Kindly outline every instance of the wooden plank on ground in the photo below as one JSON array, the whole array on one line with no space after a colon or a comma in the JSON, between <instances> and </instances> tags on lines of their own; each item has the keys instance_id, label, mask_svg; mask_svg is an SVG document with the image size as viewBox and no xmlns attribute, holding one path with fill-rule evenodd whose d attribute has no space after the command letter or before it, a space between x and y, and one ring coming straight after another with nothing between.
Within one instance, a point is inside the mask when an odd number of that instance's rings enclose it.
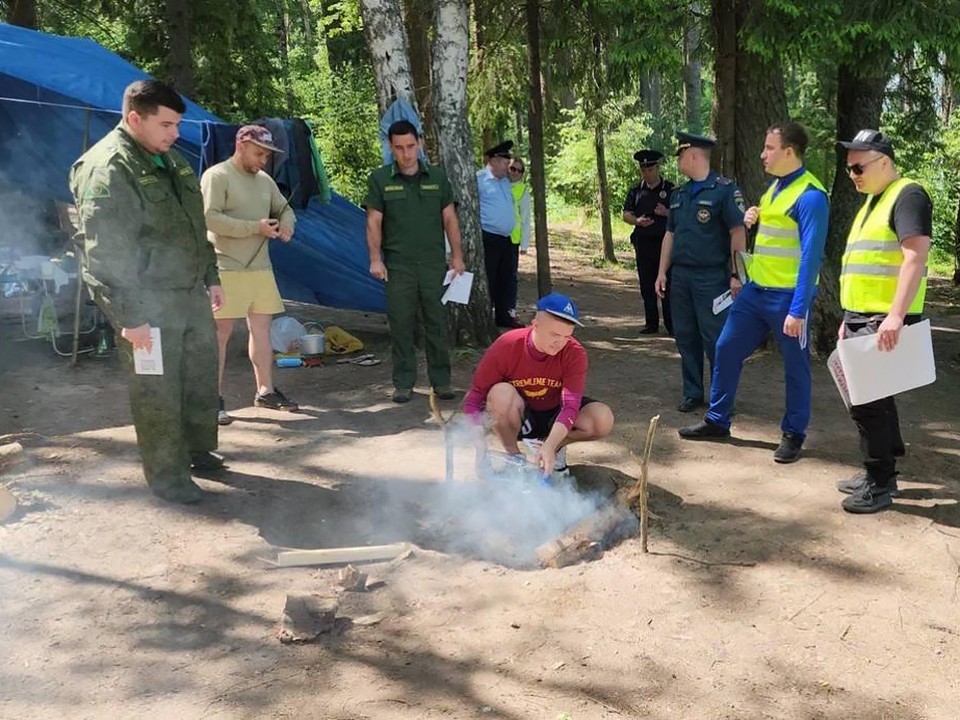
<instances>
[{"instance_id":1,"label":"wooden plank on ground","mask_svg":"<svg viewBox=\"0 0 960 720\"><path fill-rule=\"evenodd\" d=\"M405 543L395 543L387 545L350 547L325 549L285 551L278 553L277 565L281 567L315 566L339 564L358 562L367 562L392 560L409 550L409 545Z\"/></svg>"}]
</instances>

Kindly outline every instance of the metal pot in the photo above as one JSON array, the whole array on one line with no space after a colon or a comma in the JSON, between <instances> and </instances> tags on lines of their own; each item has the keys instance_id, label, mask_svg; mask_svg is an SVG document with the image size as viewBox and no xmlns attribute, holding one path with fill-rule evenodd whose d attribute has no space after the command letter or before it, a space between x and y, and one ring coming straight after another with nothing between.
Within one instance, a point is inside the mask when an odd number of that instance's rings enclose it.
<instances>
[{"instance_id":1,"label":"metal pot","mask_svg":"<svg viewBox=\"0 0 960 720\"><path fill-rule=\"evenodd\" d=\"M301 354L305 356L323 355L325 351L325 335L322 333L305 334L301 339Z\"/></svg>"}]
</instances>

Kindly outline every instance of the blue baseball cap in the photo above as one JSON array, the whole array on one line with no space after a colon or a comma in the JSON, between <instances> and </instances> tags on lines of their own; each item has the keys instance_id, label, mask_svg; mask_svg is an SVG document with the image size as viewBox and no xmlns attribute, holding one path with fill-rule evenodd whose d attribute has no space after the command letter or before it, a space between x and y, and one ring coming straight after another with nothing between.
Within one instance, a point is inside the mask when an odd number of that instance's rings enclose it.
<instances>
[{"instance_id":1,"label":"blue baseball cap","mask_svg":"<svg viewBox=\"0 0 960 720\"><path fill-rule=\"evenodd\" d=\"M580 322L578 308L570 298L563 294L554 292L542 297L537 304L537 310L546 312L557 317L582 327L584 325Z\"/></svg>"}]
</instances>

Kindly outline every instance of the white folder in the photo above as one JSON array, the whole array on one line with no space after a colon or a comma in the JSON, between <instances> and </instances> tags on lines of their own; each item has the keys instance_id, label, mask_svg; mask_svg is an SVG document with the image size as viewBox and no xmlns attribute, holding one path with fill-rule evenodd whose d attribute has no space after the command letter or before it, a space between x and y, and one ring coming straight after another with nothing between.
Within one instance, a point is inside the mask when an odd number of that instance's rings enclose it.
<instances>
[{"instance_id":1,"label":"white folder","mask_svg":"<svg viewBox=\"0 0 960 720\"><path fill-rule=\"evenodd\" d=\"M933 383L936 379L930 321L925 320L916 324L903 327L896 347L891 351L881 352L877 346L877 335L873 334L840 340L837 347L851 403L856 406Z\"/></svg>"}]
</instances>

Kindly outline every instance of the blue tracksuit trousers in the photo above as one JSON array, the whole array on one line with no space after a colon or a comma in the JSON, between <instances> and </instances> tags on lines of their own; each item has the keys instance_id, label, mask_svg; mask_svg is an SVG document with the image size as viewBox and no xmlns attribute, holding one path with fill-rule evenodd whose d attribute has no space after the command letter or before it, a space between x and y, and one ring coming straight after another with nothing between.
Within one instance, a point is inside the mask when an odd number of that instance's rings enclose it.
<instances>
[{"instance_id":1,"label":"blue tracksuit trousers","mask_svg":"<svg viewBox=\"0 0 960 720\"><path fill-rule=\"evenodd\" d=\"M809 352L805 338L801 348L800 338L784 336L782 329L792 301L793 291L765 289L749 282L742 290L731 309L716 346L716 358L713 368L709 409L705 416L708 421L728 428L744 361L758 348L769 330L779 344L784 363L786 411L781 424L782 432L794 433L805 439L811 411L811 376ZM809 331L805 325L804 334Z\"/></svg>"}]
</instances>

